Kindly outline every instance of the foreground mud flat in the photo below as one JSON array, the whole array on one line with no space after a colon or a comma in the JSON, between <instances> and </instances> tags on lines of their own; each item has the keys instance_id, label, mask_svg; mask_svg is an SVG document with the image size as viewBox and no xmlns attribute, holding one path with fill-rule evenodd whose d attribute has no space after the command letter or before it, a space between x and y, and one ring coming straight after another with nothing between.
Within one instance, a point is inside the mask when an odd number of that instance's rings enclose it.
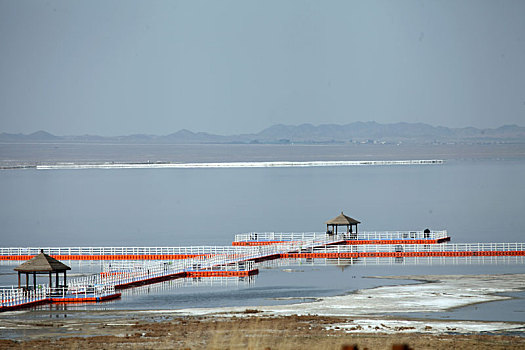
<instances>
[{"instance_id":1,"label":"foreground mud flat","mask_svg":"<svg viewBox=\"0 0 525 350\"><path fill-rule=\"evenodd\" d=\"M289 349L308 348L341 349L343 345L356 345L361 349L391 349L393 344L407 344L414 349L431 349L442 348L465 349L523 349L525 345L525 337L502 335L464 335L421 333L409 333L411 325L397 326L399 331L388 334L383 327L396 327L391 323L384 324L386 320L374 320L378 328L374 333L348 332L344 325L351 325L355 321L349 318L312 316L258 316L254 310L245 310L244 314L221 317L178 316L166 321L152 316L141 319L130 319L64 320L35 321L31 324L26 324L26 336L15 340L0 340L0 349L30 349L34 348L57 349L74 349L79 348L102 349L203 349ZM430 330L432 322L425 325Z\"/></svg>"}]
</instances>

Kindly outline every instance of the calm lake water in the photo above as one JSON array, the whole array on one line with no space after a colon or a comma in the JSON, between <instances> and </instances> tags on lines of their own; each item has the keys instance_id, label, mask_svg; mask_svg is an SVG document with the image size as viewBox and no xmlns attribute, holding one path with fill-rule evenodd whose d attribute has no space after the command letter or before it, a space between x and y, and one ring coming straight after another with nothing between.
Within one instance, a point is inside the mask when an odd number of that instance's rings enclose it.
<instances>
[{"instance_id":1,"label":"calm lake water","mask_svg":"<svg viewBox=\"0 0 525 350\"><path fill-rule=\"evenodd\" d=\"M206 169L37 170L0 170L0 235L3 246L161 246L230 244L234 234L253 231L299 232L322 231L326 229L324 222L342 212L361 221L360 230L385 230L448 229L453 242L519 242L525 239L525 161L480 161L449 161L442 165L414 166L368 166L308 168Z\"/></svg>"},{"instance_id":2,"label":"calm lake water","mask_svg":"<svg viewBox=\"0 0 525 350\"><path fill-rule=\"evenodd\" d=\"M324 222L342 212L361 221L360 230L396 230L447 229L454 242L525 242L525 161L521 160L451 160L442 165L412 166L373 166L310 168L213 169L34 170L0 170L0 232L1 246L134 246L230 245L234 234L252 231L305 232L325 230ZM283 268L265 269L250 283L235 283L224 286L192 286L181 288L172 282L158 287L152 286L126 292L121 300L99 305L68 307L93 309L152 309L244 305L264 305L275 303L297 302L300 298L342 294L353 290L401 282L363 278L372 275L389 275L463 273L525 273L524 265L467 265L461 266L359 266L343 269L339 267L302 267L300 272L285 272ZM523 293L517 293L517 301L501 303L500 312L489 312L490 305L467 311L469 318L455 310L448 315L466 318L523 320L524 311L513 313L512 309L524 309ZM16 279L11 266L1 265L0 270L0 285L15 284ZM87 273L100 267L72 263L73 273Z\"/></svg>"}]
</instances>

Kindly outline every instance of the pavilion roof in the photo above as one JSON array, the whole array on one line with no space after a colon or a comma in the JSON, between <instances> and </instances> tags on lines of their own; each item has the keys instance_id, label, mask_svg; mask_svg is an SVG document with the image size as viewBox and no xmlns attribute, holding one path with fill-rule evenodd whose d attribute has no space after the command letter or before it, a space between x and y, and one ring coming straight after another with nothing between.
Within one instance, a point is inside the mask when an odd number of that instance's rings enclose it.
<instances>
[{"instance_id":1,"label":"pavilion roof","mask_svg":"<svg viewBox=\"0 0 525 350\"><path fill-rule=\"evenodd\" d=\"M52 257L46 254L41 251L41 253L29 260L23 263L14 269L15 271L24 272L55 272L60 271L71 270L71 268L63 263Z\"/></svg>"},{"instance_id":2,"label":"pavilion roof","mask_svg":"<svg viewBox=\"0 0 525 350\"><path fill-rule=\"evenodd\" d=\"M349 225L360 224L361 222L350 217L343 214L345 213L341 212L341 214L336 217L332 219L327 221L325 224L330 225Z\"/></svg>"}]
</instances>

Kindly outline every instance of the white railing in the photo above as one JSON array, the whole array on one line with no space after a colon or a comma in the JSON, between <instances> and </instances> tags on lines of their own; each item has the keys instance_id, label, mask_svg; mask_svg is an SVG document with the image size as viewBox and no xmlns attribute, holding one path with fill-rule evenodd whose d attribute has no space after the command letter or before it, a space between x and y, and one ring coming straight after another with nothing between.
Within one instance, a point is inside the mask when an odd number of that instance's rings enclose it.
<instances>
[{"instance_id":1,"label":"white railing","mask_svg":"<svg viewBox=\"0 0 525 350\"><path fill-rule=\"evenodd\" d=\"M215 251L222 251L222 253L208 254L189 259L169 261L145 261L140 263L129 261L120 261L105 265L103 273L71 279L67 288L51 288L40 285L36 290L24 290L20 288L0 288L1 306L5 307L25 304L55 296L57 297L80 298L90 296L103 296L115 293L115 286L130 284L134 282L145 281L191 271L247 271L255 268L254 260L266 258L292 252L311 253L400 252L454 252L525 251L525 243L475 243L453 244L387 244L365 245L330 245L344 239L343 235L314 235L313 239L293 241L271 245L239 247L232 250L217 246ZM396 258L385 258L396 263L403 261ZM386 259L381 257L372 259Z\"/></svg>"},{"instance_id":2,"label":"white railing","mask_svg":"<svg viewBox=\"0 0 525 350\"><path fill-rule=\"evenodd\" d=\"M466 264L473 265L477 264L484 265L489 265L500 264L504 265L513 264L521 264L525 263L525 256L459 256L452 257L442 256L436 257L429 256L425 257L374 257L352 258L298 258L282 259L266 261L258 265L261 268L291 267L297 266L339 266L343 267L353 265L446 265L462 265Z\"/></svg>"},{"instance_id":3,"label":"white railing","mask_svg":"<svg viewBox=\"0 0 525 350\"><path fill-rule=\"evenodd\" d=\"M48 255L76 256L82 255L91 256L154 255L207 255L244 253L245 248L237 246L179 246L177 247L0 247L0 256L31 256L38 255L42 249ZM294 242L298 243L301 241L334 241L346 239L371 240L412 239L438 239L448 237L447 230L442 231L432 231L426 234L422 231L399 231L377 232L363 232L351 234L342 233L337 235L328 235L324 233L307 232L303 233L278 233L272 232L239 234L235 235L235 242L252 241L265 241Z\"/></svg>"},{"instance_id":4,"label":"white railing","mask_svg":"<svg viewBox=\"0 0 525 350\"><path fill-rule=\"evenodd\" d=\"M96 298L105 296L115 294L115 289L113 285L86 285L76 284L66 287L51 288L46 285L38 285L36 289L29 289L13 287L0 288L0 307L13 307L40 301L45 301L51 298L55 298L72 299L92 297Z\"/></svg>"},{"instance_id":5,"label":"white railing","mask_svg":"<svg viewBox=\"0 0 525 350\"><path fill-rule=\"evenodd\" d=\"M158 261L152 261L139 263L127 261L125 262L113 262L105 266L103 273L74 279L69 281L70 287L74 289L76 285L84 286L89 285L124 285L142 281L165 277L191 271L221 270L221 269L230 271L249 270L254 268L253 260L259 259L288 252L299 251L303 249L310 249L335 242L333 241L340 238L337 236L327 236L322 239L252 247L240 247L234 250L234 253L227 253L201 256L189 259L177 260L168 262Z\"/></svg>"},{"instance_id":6,"label":"white railing","mask_svg":"<svg viewBox=\"0 0 525 350\"><path fill-rule=\"evenodd\" d=\"M37 289L31 290L25 290L16 287L0 288L0 305L3 309L3 307L11 307L30 303L39 301L43 301L47 299L48 295L48 289L40 284Z\"/></svg>"},{"instance_id":7,"label":"white railing","mask_svg":"<svg viewBox=\"0 0 525 350\"><path fill-rule=\"evenodd\" d=\"M42 249L48 255L67 255L71 256L84 255L114 255L118 256L125 255L200 255L215 254L234 253L243 249L239 247L229 246L182 246L178 247L4 247L0 247L0 256L29 256L38 255Z\"/></svg>"},{"instance_id":8,"label":"white railing","mask_svg":"<svg viewBox=\"0 0 525 350\"><path fill-rule=\"evenodd\" d=\"M423 231L370 231L354 233L340 233L338 234L346 239L363 240L408 240L425 239L434 240L448 237L448 233L445 229L440 231L431 231L430 233L426 233ZM248 233L236 234L234 238L234 242L267 241L300 241L321 239L324 237L329 236L325 233L314 232L294 233L262 232L252 232Z\"/></svg>"},{"instance_id":9,"label":"white railing","mask_svg":"<svg viewBox=\"0 0 525 350\"><path fill-rule=\"evenodd\" d=\"M453 244L445 243L443 244L394 244L372 245L336 245L319 247L308 249L303 249L302 252L323 253L339 253L362 252L472 252L495 251L525 251L525 243L469 243Z\"/></svg>"},{"instance_id":10,"label":"white railing","mask_svg":"<svg viewBox=\"0 0 525 350\"><path fill-rule=\"evenodd\" d=\"M179 279L167 281L146 286L137 286L136 288L128 289L122 292L122 296L125 297L129 295L145 295L161 291L167 291L180 288L217 286L224 287L246 287L253 283L255 276L239 277L217 277L199 277Z\"/></svg>"}]
</instances>

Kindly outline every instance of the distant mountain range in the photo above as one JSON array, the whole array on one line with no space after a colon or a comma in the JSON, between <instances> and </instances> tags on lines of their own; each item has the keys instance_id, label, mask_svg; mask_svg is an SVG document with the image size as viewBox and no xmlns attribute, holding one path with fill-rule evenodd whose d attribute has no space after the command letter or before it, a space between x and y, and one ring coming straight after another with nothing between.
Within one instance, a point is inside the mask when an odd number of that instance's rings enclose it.
<instances>
[{"instance_id":1,"label":"distant mountain range","mask_svg":"<svg viewBox=\"0 0 525 350\"><path fill-rule=\"evenodd\" d=\"M0 133L0 142L26 143L31 142L61 143L66 142L95 143L103 142L110 143L140 143L163 144L284 144L292 143L313 144L346 143L397 143L401 142L410 143L487 143L512 142L525 143L525 127L514 125L507 125L492 129L480 129L472 127L460 128L437 127L422 123L405 123L381 124L374 122L357 122L343 125L331 124L324 124L316 126L311 124L291 125L274 125L257 133L224 136L201 132L194 132L184 129L171 134L162 136L141 134L122 136L106 137L93 135L71 136L57 136L41 130L31 134L18 134Z\"/></svg>"}]
</instances>

